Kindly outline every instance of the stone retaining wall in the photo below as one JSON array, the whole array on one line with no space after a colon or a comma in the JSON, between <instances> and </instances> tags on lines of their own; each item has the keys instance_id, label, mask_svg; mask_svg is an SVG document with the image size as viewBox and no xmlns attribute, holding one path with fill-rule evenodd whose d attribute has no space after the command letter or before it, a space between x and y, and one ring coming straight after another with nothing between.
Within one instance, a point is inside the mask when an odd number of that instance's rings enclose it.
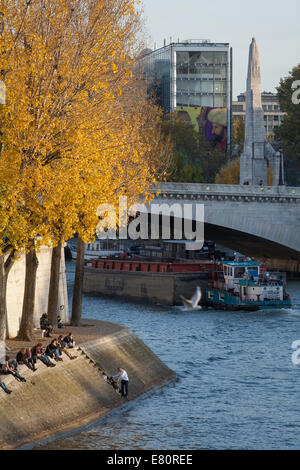
<instances>
[{"instance_id":1,"label":"stone retaining wall","mask_svg":"<svg viewBox=\"0 0 300 470\"><path fill-rule=\"evenodd\" d=\"M77 360L70 360L67 356L63 356L64 361L57 363L56 368L48 368L38 361L38 370L34 373L24 366L20 367L20 371L27 379L27 383L20 383L11 376L1 376L1 380L6 383L13 393L8 395L0 388L0 449L9 449L16 448L77 427L88 423L110 411L114 408L122 406L125 399L103 380L99 367L110 375L115 375L119 366L124 367L128 373L130 381L129 386L129 400L133 399L157 386L162 386L176 377L175 373L171 370L128 328L122 328L121 330L108 336L81 344Z\"/></svg>"},{"instance_id":2,"label":"stone retaining wall","mask_svg":"<svg viewBox=\"0 0 300 470\"><path fill-rule=\"evenodd\" d=\"M20 325L22 313L24 291L25 271L25 255L23 254L14 264L8 278L7 295L7 337L10 338L17 336ZM37 273L36 284L34 323L36 327L39 327L39 320L42 314L47 312L48 298L50 278L52 248L43 246L37 254L39 262ZM60 269L60 282L59 287L58 310L64 322L68 320L68 301L64 253L62 248L62 255Z\"/></svg>"}]
</instances>

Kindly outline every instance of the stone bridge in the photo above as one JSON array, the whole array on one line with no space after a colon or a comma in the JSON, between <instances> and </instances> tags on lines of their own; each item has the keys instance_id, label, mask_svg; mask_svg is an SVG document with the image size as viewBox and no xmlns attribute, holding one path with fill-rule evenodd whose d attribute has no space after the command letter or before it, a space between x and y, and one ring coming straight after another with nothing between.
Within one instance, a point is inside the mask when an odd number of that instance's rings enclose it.
<instances>
[{"instance_id":1,"label":"stone bridge","mask_svg":"<svg viewBox=\"0 0 300 470\"><path fill-rule=\"evenodd\" d=\"M253 256L265 259L281 260L286 262L281 264L287 267L287 261L291 270L300 270L300 188L281 186L264 187L259 186L176 183L163 183L152 191L156 194L151 204L166 203L171 205L176 203L182 205L189 203L196 204L204 204L205 212L205 239L214 241L249 256Z\"/></svg>"}]
</instances>

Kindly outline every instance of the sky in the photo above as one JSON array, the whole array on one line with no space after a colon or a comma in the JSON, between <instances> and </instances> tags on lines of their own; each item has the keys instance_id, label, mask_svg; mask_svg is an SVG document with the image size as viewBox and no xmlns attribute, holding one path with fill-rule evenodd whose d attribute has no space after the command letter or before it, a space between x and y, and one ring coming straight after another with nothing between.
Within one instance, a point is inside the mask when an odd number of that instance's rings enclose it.
<instances>
[{"instance_id":1,"label":"sky","mask_svg":"<svg viewBox=\"0 0 300 470\"><path fill-rule=\"evenodd\" d=\"M252 37L256 38L260 50L261 58L262 90L275 92L281 78L288 76L289 71L300 62L300 0L206 0L142 0L144 5L144 13L146 20L146 26L149 37L148 46L153 50L155 41L157 48L162 46L165 37L168 45L171 36L174 41L188 39L209 39L213 42L229 42L233 48L233 99L246 89L246 79L249 48Z\"/></svg>"}]
</instances>

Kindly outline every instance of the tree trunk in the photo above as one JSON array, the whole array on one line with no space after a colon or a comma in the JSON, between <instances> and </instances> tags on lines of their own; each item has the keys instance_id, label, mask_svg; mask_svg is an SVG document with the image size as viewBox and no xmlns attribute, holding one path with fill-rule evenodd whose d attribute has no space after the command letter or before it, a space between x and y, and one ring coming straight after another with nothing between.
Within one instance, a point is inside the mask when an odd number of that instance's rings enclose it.
<instances>
[{"instance_id":1,"label":"tree trunk","mask_svg":"<svg viewBox=\"0 0 300 470\"><path fill-rule=\"evenodd\" d=\"M23 302L22 314L21 323L18 335L16 340L25 341L31 341L33 337L34 319L35 300L36 284L36 276L39 263L36 252L34 247L30 252L26 254L26 263L25 284Z\"/></svg>"},{"instance_id":2,"label":"tree trunk","mask_svg":"<svg viewBox=\"0 0 300 470\"><path fill-rule=\"evenodd\" d=\"M72 311L71 326L79 326L81 321L82 313L82 296L84 273L84 262L85 244L80 237L79 239L78 237L77 248L76 269L74 285L73 294L72 307Z\"/></svg>"},{"instance_id":3,"label":"tree trunk","mask_svg":"<svg viewBox=\"0 0 300 470\"><path fill-rule=\"evenodd\" d=\"M14 262L14 256L15 252L14 251L8 255L5 261L5 254L0 255L0 340L4 341L6 338L6 322L7 306L6 302L7 296L7 288L8 276Z\"/></svg>"},{"instance_id":4,"label":"tree trunk","mask_svg":"<svg viewBox=\"0 0 300 470\"><path fill-rule=\"evenodd\" d=\"M50 323L53 327L57 326L58 306L59 289L60 271L61 254L62 246L61 241L57 246L53 248L52 252L51 269L50 281L48 303L48 318Z\"/></svg>"},{"instance_id":5,"label":"tree trunk","mask_svg":"<svg viewBox=\"0 0 300 470\"><path fill-rule=\"evenodd\" d=\"M4 257L4 255L1 255L0 258L0 341L4 341L6 337L6 300L7 280L7 276L5 276Z\"/></svg>"}]
</instances>

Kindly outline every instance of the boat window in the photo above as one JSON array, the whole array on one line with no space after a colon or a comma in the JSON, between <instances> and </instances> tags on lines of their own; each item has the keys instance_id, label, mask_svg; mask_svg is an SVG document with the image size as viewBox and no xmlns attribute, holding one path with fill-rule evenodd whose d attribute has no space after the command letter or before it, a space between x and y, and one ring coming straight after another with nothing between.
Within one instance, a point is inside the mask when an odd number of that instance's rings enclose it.
<instances>
[{"instance_id":1,"label":"boat window","mask_svg":"<svg viewBox=\"0 0 300 470\"><path fill-rule=\"evenodd\" d=\"M208 298L211 299L215 298L214 297L214 293L213 292L209 292L208 294Z\"/></svg>"},{"instance_id":2,"label":"boat window","mask_svg":"<svg viewBox=\"0 0 300 470\"><path fill-rule=\"evenodd\" d=\"M242 278L244 276L245 272L245 267L236 267L235 270L235 278Z\"/></svg>"},{"instance_id":3,"label":"boat window","mask_svg":"<svg viewBox=\"0 0 300 470\"><path fill-rule=\"evenodd\" d=\"M258 269L256 268L249 268L248 271L249 276L252 277L257 277L258 275Z\"/></svg>"},{"instance_id":4,"label":"boat window","mask_svg":"<svg viewBox=\"0 0 300 470\"><path fill-rule=\"evenodd\" d=\"M219 296L219 300L224 301L225 296L224 293L220 293Z\"/></svg>"}]
</instances>

